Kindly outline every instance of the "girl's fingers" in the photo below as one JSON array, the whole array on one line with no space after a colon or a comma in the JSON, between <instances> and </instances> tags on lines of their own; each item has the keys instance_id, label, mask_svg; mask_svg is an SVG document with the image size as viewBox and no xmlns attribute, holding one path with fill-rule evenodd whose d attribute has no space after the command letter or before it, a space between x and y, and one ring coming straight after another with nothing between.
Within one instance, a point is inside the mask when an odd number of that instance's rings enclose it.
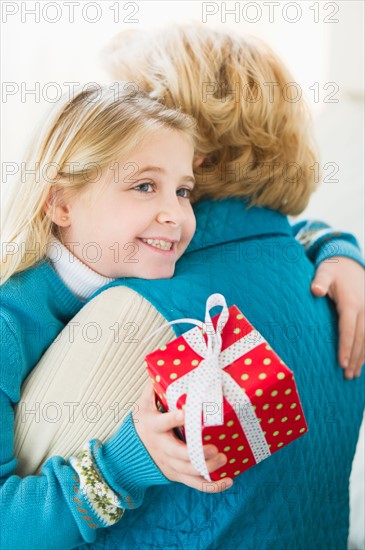
<instances>
[{"instance_id":1,"label":"girl's fingers","mask_svg":"<svg viewBox=\"0 0 365 550\"><path fill-rule=\"evenodd\" d=\"M321 264L318 269L316 274L311 284L311 290L314 295L319 296L323 296L327 293L330 286L332 282L332 274L330 274L323 268L327 267Z\"/></svg>"},{"instance_id":2,"label":"girl's fingers","mask_svg":"<svg viewBox=\"0 0 365 550\"><path fill-rule=\"evenodd\" d=\"M190 463L190 460L186 444L172 435L166 437L164 441L164 452L167 457L171 460L176 460L187 463Z\"/></svg>"},{"instance_id":3,"label":"girl's fingers","mask_svg":"<svg viewBox=\"0 0 365 550\"><path fill-rule=\"evenodd\" d=\"M164 451L166 455L171 459L182 461L188 464L192 464L191 463L187 446L185 442L178 439L172 435L168 434L168 435L164 442ZM221 458L226 456L222 453L219 453L217 448L213 445L203 446L204 455L207 463L208 471L213 471L211 465L215 465L215 470L221 465L224 465L226 461ZM217 460L220 463L217 466Z\"/></svg>"},{"instance_id":4,"label":"girl's fingers","mask_svg":"<svg viewBox=\"0 0 365 550\"><path fill-rule=\"evenodd\" d=\"M170 466L178 472L185 473L191 475L200 475L191 462L188 450L186 443L178 439L172 434L166 434L163 447L165 455L168 459ZM207 445L203 447L208 472L212 472L226 464L227 458L224 453L219 453L217 448L213 445Z\"/></svg>"},{"instance_id":5,"label":"girl's fingers","mask_svg":"<svg viewBox=\"0 0 365 550\"><path fill-rule=\"evenodd\" d=\"M156 409L155 393L151 379L148 379L139 398L138 397L137 403L141 409L148 411L155 411Z\"/></svg>"},{"instance_id":6,"label":"girl's fingers","mask_svg":"<svg viewBox=\"0 0 365 550\"><path fill-rule=\"evenodd\" d=\"M361 374L362 368L365 362L365 345L363 344L358 363L356 368L354 372L354 377L359 377Z\"/></svg>"},{"instance_id":7,"label":"girl's fingers","mask_svg":"<svg viewBox=\"0 0 365 550\"><path fill-rule=\"evenodd\" d=\"M203 481L201 483L200 491L205 492L211 493L214 492L222 492L232 487L233 483L232 479L227 477L222 480L211 482L206 481L203 477Z\"/></svg>"},{"instance_id":8,"label":"girl's fingers","mask_svg":"<svg viewBox=\"0 0 365 550\"><path fill-rule=\"evenodd\" d=\"M139 412L143 414L152 413L150 417L151 429L159 433L167 432L173 429L184 425L184 412L180 410L162 413L157 409L156 402L156 395L151 380L148 380L137 402L139 406Z\"/></svg>"},{"instance_id":9,"label":"girl's fingers","mask_svg":"<svg viewBox=\"0 0 365 550\"><path fill-rule=\"evenodd\" d=\"M179 481L190 487L202 492L213 493L218 493L226 490L232 486L233 482L231 478L225 478L224 480L214 481L209 482L202 477L195 477L187 476L183 475Z\"/></svg>"},{"instance_id":10,"label":"girl's fingers","mask_svg":"<svg viewBox=\"0 0 365 550\"><path fill-rule=\"evenodd\" d=\"M216 446L211 444L207 445L204 445L203 448L204 456L206 460L207 460L214 457L218 454L218 450Z\"/></svg>"},{"instance_id":11,"label":"girl's fingers","mask_svg":"<svg viewBox=\"0 0 365 550\"><path fill-rule=\"evenodd\" d=\"M178 474L183 474L187 475L200 477L200 474L193 465L190 460L181 459L176 455L171 455L168 462L170 467ZM207 469L210 474L227 463L227 459L226 455L222 453L218 453L215 457L208 460L206 462Z\"/></svg>"},{"instance_id":12,"label":"girl's fingers","mask_svg":"<svg viewBox=\"0 0 365 550\"><path fill-rule=\"evenodd\" d=\"M165 449L167 455L175 457L181 460L190 461L188 450L187 446L185 442L173 436L166 442ZM208 446L203 446L204 455L206 462L217 457L219 453L218 449L213 444Z\"/></svg>"},{"instance_id":13,"label":"girl's fingers","mask_svg":"<svg viewBox=\"0 0 365 550\"><path fill-rule=\"evenodd\" d=\"M354 311L346 308L341 312L339 319L339 362L341 366L345 369L345 378L352 378L349 367L350 365L350 359L354 342L355 333L356 327L356 315Z\"/></svg>"},{"instance_id":14,"label":"girl's fingers","mask_svg":"<svg viewBox=\"0 0 365 550\"><path fill-rule=\"evenodd\" d=\"M163 447L166 459L165 468L169 473L168 477L201 491L212 492L220 492L225 490L234 483L230 479L220 480L217 482L208 482L203 478L192 464L190 460L186 443L178 439L171 431L184 425L184 411L178 410L164 413L160 413L157 409L155 403L155 393L152 383L148 380L138 401L142 412L151 412L150 425L151 431L156 433L156 436L164 436ZM202 446L208 472L211 473L223 466L227 463L227 456L223 453L219 453L217 447L211 444Z\"/></svg>"},{"instance_id":15,"label":"girl's fingers","mask_svg":"<svg viewBox=\"0 0 365 550\"><path fill-rule=\"evenodd\" d=\"M363 351L364 333L364 318L362 312L357 316L355 335L351 352L349 367L348 369L352 377L361 370L362 365L364 361Z\"/></svg>"},{"instance_id":16,"label":"girl's fingers","mask_svg":"<svg viewBox=\"0 0 365 550\"><path fill-rule=\"evenodd\" d=\"M169 412L161 413L158 411L156 411L156 415L154 415L153 422L153 430L159 433L169 432L175 428L183 427L184 423L184 413L181 409Z\"/></svg>"}]
</instances>

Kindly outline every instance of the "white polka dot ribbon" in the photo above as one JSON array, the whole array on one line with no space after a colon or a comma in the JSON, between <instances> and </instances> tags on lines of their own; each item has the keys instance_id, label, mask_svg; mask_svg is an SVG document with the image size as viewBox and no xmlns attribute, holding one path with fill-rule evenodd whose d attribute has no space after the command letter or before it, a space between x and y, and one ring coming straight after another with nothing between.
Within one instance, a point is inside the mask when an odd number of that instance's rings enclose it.
<instances>
[{"instance_id":1,"label":"white polka dot ribbon","mask_svg":"<svg viewBox=\"0 0 365 550\"><path fill-rule=\"evenodd\" d=\"M221 352L222 342L221 333L228 320L229 312L224 296L217 293L209 296L206 303L205 326L201 321L194 319L181 319L168 323L168 325L184 322L194 324L198 326L182 335L187 343L202 359L199 365L194 369L173 382L167 387L166 396L170 411L176 409L178 400L182 395L187 394L185 409L185 429L186 439L190 460L195 467L206 480L211 481L204 457L202 438L202 411L204 419L204 426L214 426L223 425L223 396L234 410L247 439L256 462L262 461L271 454L251 401L239 385L224 369L240 357L266 341L255 329ZM222 306L222 311L218 318L215 331L209 312L215 306ZM197 327L205 329L207 336L207 344L204 339L201 332Z\"/></svg>"}]
</instances>

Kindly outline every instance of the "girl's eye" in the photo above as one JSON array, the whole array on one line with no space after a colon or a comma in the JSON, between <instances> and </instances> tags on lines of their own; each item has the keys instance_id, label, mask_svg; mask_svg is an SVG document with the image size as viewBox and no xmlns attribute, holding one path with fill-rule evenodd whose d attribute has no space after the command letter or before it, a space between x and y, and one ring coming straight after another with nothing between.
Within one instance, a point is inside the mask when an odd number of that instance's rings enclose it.
<instances>
[{"instance_id":1,"label":"girl's eye","mask_svg":"<svg viewBox=\"0 0 365 550\"><path fill-rule=\"evenodd\" d=\"M148 183L146 182L133 187L133 189L139 191L137 192L146 193L151 193L153 190L153 185L152 183Z\"/></svg>"},{"instance_id":2,"label":"girl's eye","mask_svg":"<svg viewBox=\"0 0 365 550\"><path fill-rule=\"evenodd\" d=\"M191 195L191 189L187 188L182 188L177 191L177 195L182 197L185 198L189 199Z\"/></svg>"}]
</instances>

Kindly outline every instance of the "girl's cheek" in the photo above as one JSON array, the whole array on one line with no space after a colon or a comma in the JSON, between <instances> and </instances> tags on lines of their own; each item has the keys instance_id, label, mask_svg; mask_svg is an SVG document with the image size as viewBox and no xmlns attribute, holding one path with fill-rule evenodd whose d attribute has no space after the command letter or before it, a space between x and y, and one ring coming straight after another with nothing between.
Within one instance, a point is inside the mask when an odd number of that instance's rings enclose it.
<instances>
[{"instance_id":1,"label":"girl's cheek","mask_svg":"<svg viewBox=\"0 0 365 550\"><path fill-rule=\"evenodd\" d=\"M190 226L190 238L192 238L196 230L196 219L194 214L192 211L192 214Z\"/></svg>"}]
</instances>

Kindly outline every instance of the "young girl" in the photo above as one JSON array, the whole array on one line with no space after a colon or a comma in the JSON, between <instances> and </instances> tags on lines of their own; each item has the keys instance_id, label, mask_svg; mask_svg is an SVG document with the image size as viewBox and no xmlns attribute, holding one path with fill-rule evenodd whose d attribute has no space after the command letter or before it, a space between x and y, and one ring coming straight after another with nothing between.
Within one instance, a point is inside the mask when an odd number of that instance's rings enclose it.
<instances>
[{"instance_id":1,"label":"young girl","mask_svg":"<svg viewBox=\"0 0 365 550\"><path fill-rule=\"evenodd\" d=\"M176 262L188 246L195 229L195 219L190 200L194 182L192 167L194 148L195 124L192 118L165 107L141 93L119 93L116 98L114 90L103 88L96 90L82 91L53 111L33 146L33 154L26 164L28 169L36 167L35 173L16 188L10 200L4 228L1 299L1 322L2 358L0 397L2 426L0 452L2 547L29 548L73 547L77 544L95 539L95 527L106 526L118 520L124 508L139 505L126 494L113 494L96 469L89 469L87 482L81 472L87 461L67 463L59 457L50 459L39 477L29 476L22 479L14 474L17 461L13 452L13 406L19 399L22 382L63 327L81 308L93 292L113 279L122 277L167 278L173 275ZM123 469L124 455L114 443L108 451L101 474L107 478L109 470ZM156 466L142 466L147 485L168 482ZM182 424L181 414L166 414L158 425L165 431ZM175 457L181 471L187 468L189 458L178 449L180 456ZM217 453L213 453L207 467L215 469ZM80 489L80 481L89 487L84 493ZM195 480L196 472L185 481ZM157 335L151 349L160 341Z\"/></svg>"},{"instance_id":2,"label":"young girl","mask_svg":"<svg viewBox=\"0 0 365 550\"><path fill-rule=\"evenodd\" d=\"M4 335L13 345L6 358L4 381L5 412L11 419L11 404L18 401L21 382L43 352L71 317L77 313L86 299L112 278L123 277L164 278L172 275L176 259L182 254L192 236L193 228L190 206L184 202L192 187L191 161L192 151L188 152L187 141L177 131L189 133L186 125L156 124L138 126L130 111L122 123L114 109L92 136L86 132L91 115L88 110L83 123L78 126L65 109L66 131L57 144L50 131L50 144L56 147L47 159L60 167L55 175L53 190L48 188L32 208L44 223L52 220L54 236L59 238L47 253L58 278L46 261L13 277L4 287ZM70 458L71 466L59 457L54 457L45 464L39 477L26 477L22 480L12 475L16 465L11 448L12 426L7 424L3 460L3 493L5 528L1 531L8 546L69 547L95 538L94 528L108 526L121 518L121 509L138 507L146 488L173 480L203 491L203 480L190 465L184 444L172 437L171 429L182 424L184 418L177 413L159 414L153 406L153 394L148 388L140 404L140 413L137 431L146 448L135 435L130 417L119 427L115 436L102 445L93 441L79 456ZM120 157L116 181L110 176L96 183L94 173L84 190L76 193L62 192L62 183L74 180L62 170L63 165L86 167L90 162L105 167L105 159L112 163ZM27 294L37 288L37 300L49 308L15 324L17 317L11 305L11 300L22 300L20 311L34 307L34 298ZM209 472L225 463L225 457L217 453L213 446L206 446L205 450ZM15 245L28 242L25 251L34 249L23 235L16 241L15 234L8 240ZM85 102L75 101L75 111L71 115L82 117ZM229 479L209 487L219 491L229 487ZM132 111L143 107L145 98L130 106ZM47 514L47 520L40 523L35 520L40 513ZM152 350L162 338L158 337L149 344ZM98 139L105 138L105 148L99 148ZM16 367L12 367L15 355L24 354L18 359ZM8 528L14 524L22 527L15 532ZM87 170L75 175L85 180ZM126 188L114 187L120 181L126 184ZM112 143L114 152L117 143L119 155L112 154ZM15 273L14 269L6 272L5 277ZM112 492L116 478L118 489ZM62 248L60 239L68 246ZM85 272L85 265L93 269ZM67 379L69 386L75 379ZM34 409L36 424L38 412ZM147 127L152 133L146 136ZM48 215L43 215L43 205Z\"/></svg>"}]
</instances>

